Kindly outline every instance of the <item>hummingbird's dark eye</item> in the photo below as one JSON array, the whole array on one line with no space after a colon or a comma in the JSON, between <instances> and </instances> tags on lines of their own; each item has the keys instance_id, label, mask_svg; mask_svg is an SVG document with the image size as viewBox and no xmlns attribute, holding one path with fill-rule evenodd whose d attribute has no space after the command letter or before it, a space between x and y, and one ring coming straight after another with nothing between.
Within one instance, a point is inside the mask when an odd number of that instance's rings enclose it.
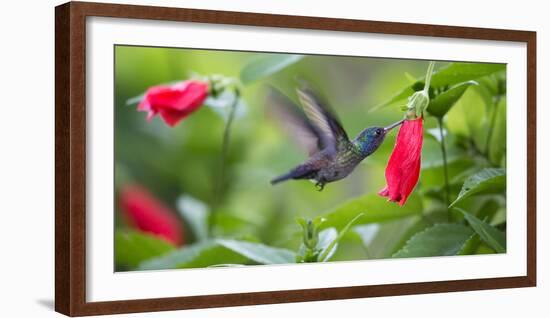
<instances>
[{"instance_id":1,"label":"hummingbird's dark eye","mask_svg":"<svg viewBox=\"0 0 550 318\"><path fill-rule=\"evenodd\" d=\"M375 134L378 136L382 134L382 129L379 128L375 130Z\"/></svg>"}]
</instances>

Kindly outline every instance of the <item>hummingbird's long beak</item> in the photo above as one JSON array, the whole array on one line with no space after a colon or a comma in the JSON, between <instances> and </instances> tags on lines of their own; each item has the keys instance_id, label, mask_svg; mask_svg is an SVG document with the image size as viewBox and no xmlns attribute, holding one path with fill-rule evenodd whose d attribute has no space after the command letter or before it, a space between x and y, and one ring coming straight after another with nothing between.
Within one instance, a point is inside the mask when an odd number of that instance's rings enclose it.
<instances>
[{"instance_id":1,"label":"hummingbird's long beak","mask_svg":"<svg viewBox=\"0 0 550 318\"><path fill-rule=\"evenodd\" d=\"M403 120L401 120L384 128L384 130L386 133L390 131L392 129L400 125L404 122L404 118Z\"/></svg>"}]
</instances>

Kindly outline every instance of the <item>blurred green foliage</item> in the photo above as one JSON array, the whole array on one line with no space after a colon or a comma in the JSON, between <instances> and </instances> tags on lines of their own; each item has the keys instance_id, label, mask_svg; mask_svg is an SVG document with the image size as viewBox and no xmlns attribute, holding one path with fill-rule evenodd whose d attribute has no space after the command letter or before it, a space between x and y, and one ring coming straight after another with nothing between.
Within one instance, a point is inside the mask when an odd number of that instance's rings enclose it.
<instances>
[{"instance_id":1,"label":"blurred green foliage","mask_svg":"<svg viewBox=\"0 0 550 318\"><path fill-rule=\"evenodd\" d=\"M313 84L330 102L350 136L354 136L367 126L384 126L403 118L402 108L411 94L422 89L427 61L311 55L292 55L226 51L116 46L115 58L115 184L118 189L126 184L136 183L144 186L179 214L186 229L185 245L175 249L154 236L133 232L120 215L120 206L116 206L117 220L115 247L116 270L153 269L272 264L289 262L359 260L381 258L505 252L506 203L505 196L506 136L506 118L505 65L494 64L438 62L429 90L431 102L426 115L421 178L413 194L403 208L375 194L385 185L384 169L394 144L395 132L390 134L378 151L368 158L346 179L330 184L320 193L307 181L292 181L273 187L268 181L301 162L307 157L272 114L265 102L266 84L274 85L293 97L297 79L305 79ZM172 129L157 118L147 123L144 113L137 112L135 104L127 105L127 101L142 94L150 86L183 80L195 76L212 76L217 73L241 82L240 91L243 102L232 126L223 180L220 179L220 157L225 119L214 107L203 107ZM448 172L449 203L445 197L445 165ZM444 140L447 155L446 166L440 149ZM222 189L220 198L216 198L216 189ZM449 208L451 201L460 211Z\"/></svg>"}]
</instances>

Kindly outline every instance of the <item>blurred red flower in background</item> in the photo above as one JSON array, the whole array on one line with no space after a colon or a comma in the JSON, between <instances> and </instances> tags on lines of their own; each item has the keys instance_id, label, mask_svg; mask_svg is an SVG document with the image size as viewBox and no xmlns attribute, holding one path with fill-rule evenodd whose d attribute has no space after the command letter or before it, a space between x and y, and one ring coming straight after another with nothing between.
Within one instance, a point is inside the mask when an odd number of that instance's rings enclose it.
<instances>
[{"instance_id":1,"label":"blurred red flower in background","mask_svg":"<svg viewBox=\"0 0 550 318\"><path fill-rule=\"evenodd\" d=\"M171 209L152 195L147 189L137 185L126 185L121 188L120 195L120 206L129 225L141 231L155 235L175 245L182 245L184 242L182 224Z\"/></svg>"},{"instance_id":2,"label":"blurred red flower in background","mask_svg":"<svg viewBox=\"0 0 550 318\"><path fill-rule=\"evenodd\" d=\"M423 119L420 117L413 120L405 120L400 128L393 151L388 162L385 173L387 186L378 193L381 195L387 197L389 201L398 202L400 206L404 205L417 183L419 178L421 162L421 154L423 139Z\"/></svg>"},{"instance_id":3,"label":"blurred red flower in background","mask_svg":"<svg viewBox=\"0 0 550 318\"><path fill-rule=\"evenodd\" d=\"M170 126L174 126L201 106L208 95L208 83L196 80L188 80L172 85L162 85L150 87L146 92L142 100L138 105L137 110L148 112L147 116L147 120L151 120L155 115L159 114L164 121Z\"/></svg>"}]
</instances>

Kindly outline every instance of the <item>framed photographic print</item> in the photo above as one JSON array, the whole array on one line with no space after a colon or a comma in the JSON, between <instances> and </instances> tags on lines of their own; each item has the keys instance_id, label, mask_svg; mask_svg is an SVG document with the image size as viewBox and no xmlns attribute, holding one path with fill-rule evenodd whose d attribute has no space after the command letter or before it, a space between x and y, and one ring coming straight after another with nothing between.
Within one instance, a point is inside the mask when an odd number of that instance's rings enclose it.
<instances>
[{"instance_id":1,"label":"framed photographic print","mask_svg":"<svg viewBox=\"0 0 550 318\"><path fill-rule=\"evenodd\" d=\"M536 99L536 32L139 6L72 2L56 7L56 311L72 316L169 310L536 286L536 280Z\"/></svg>"}]
</instances>

